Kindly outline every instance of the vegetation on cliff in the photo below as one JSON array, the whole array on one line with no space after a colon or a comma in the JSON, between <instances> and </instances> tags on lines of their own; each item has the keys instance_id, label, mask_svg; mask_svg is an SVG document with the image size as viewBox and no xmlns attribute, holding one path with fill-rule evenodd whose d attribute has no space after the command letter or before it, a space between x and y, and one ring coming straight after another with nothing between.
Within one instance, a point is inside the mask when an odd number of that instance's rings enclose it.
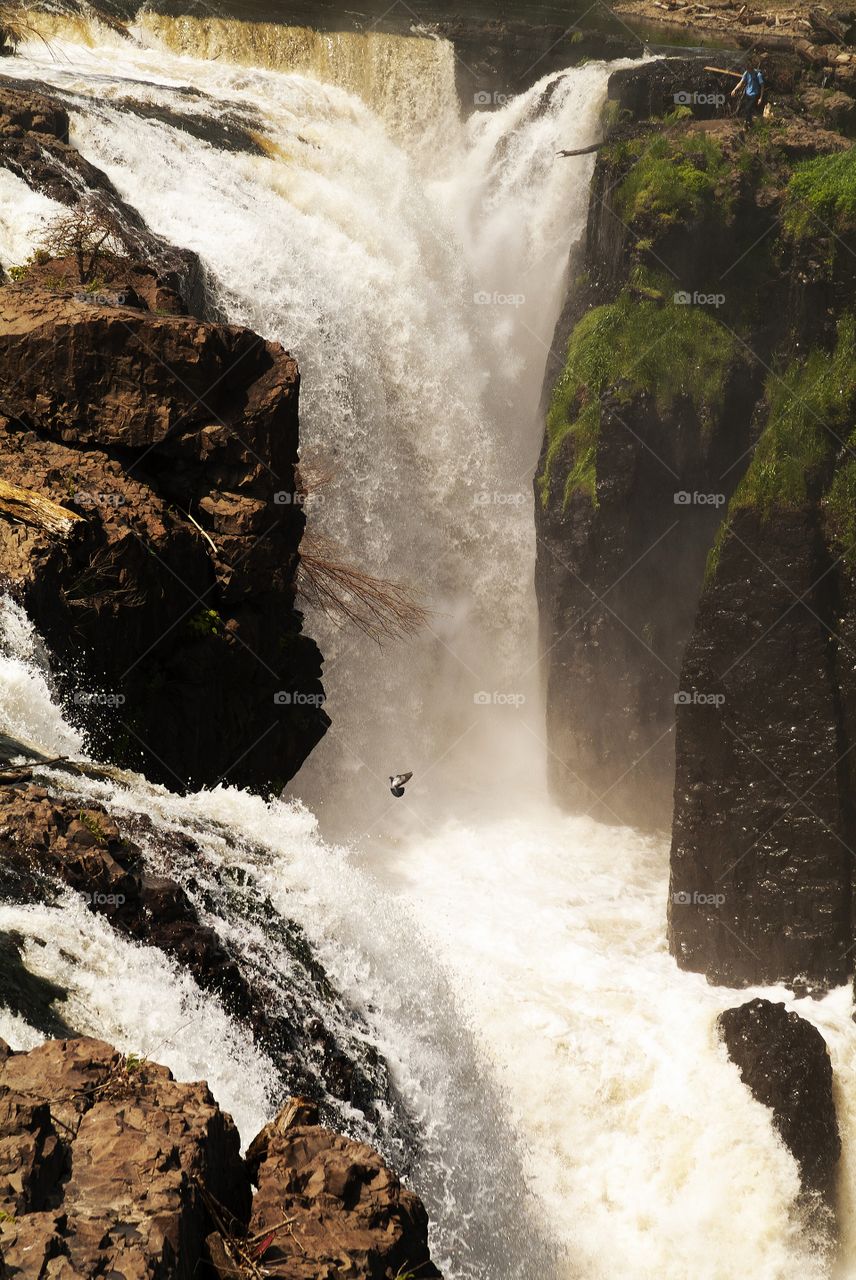
<instances>
[{"instance_id":1,"label":"vegetation on cliff","mask_svg":"<svg viewBox=\"0 0 856 1280\"><path fill-rule=\"evenodd\" d=\"M615 144L611 153L613 160L622 165L629 162L632 166L616 191L614 208L628 225L641 218L652 217L664 225L699 216L716 205L719 213L726 214L728 202L718 199L721 180L728 174L730 167L719 142L707 134L691 132L659 132L651 136L639 137Z\"/></svg>"},{"instance_id":2,"label":"vegetation on cliff","mask_svg":"<svg viewBox=\"0 0 856 1280\"><path fill-rule=\"evenodd\" d=\"M754 508L767 520L776 509L797 509L810 500L822 480L823 471L844 443L856 391L856 320L850 313L839 320L835 345L831 350L815 349L805 359L792 361L779 373L771 373L767 380L766 397L769 408L767 423L750 463L733 496L708 561L708 578L715 573L731 516L739 509ZM829 521L843 533L855 524L848 502L856 487L856 477L847 465L835 475L826 500Z\"/></svg>"},{"instance_id":3,"label":"vegetation on cliff","mask_svg":"<svg viewBox=\"0 0 856 1280\"><path fill-rule=\"evenodd\" d=\"M626 289L615 302L593 309L585 315L571 334L565 368L555 387L547 419L548 449L540 484L543 502L547 502L559 459L572 440L572 464L564 482L564 506L576 492L584 493L596 504L596 459L603 397L612 392L628 402L639 392L653 395L660 413L666 413L682 399L690 403L703 423L722 400L727 374L734 356L734 337L706 311L696 306L637 299Z\"/></svg>"},{"instance_id":4,"label":"vegetation on cliff","mask_svg":"<svg viewBox=\"0 0 856 1280\"><path fill-rule=\"evenodd\" d=\"M784 220L784 228L789 235L796 239L801 239L813 233L828 231L840 233L853 229L856 224L856 148L826 155L816 156L797 165L790 179L787 190Z\"/></svg>"}]
</instances>

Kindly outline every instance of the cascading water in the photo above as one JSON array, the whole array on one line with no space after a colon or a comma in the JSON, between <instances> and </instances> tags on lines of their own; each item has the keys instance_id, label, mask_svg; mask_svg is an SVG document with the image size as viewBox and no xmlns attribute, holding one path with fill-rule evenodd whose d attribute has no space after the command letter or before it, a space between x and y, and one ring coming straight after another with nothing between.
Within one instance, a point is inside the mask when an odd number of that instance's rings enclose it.
<instances>
[{"instance_id":1,"label":"cascading water","mask_svg":"<svg viewBox=\"0 0 856 1280\"><path fill-rule=\"evenodd\" d=\"M334 475L311 509L312 523L370 572L419 588L431 613L418 641L385 650L312 617L326 659L333 729L292 788L348 848L325 846L307 810L295 802L270 804L224 788L181 800L136 778L74 785L130 821L145 811L157 830L191 831L217 866L241 865L277 917L299 923L358 1020L351 1033L378 1045L420 1138L409 1175L430 1208L436 1256L452 1280L533 1280L548 1276L787 1280L830 1275L828 1252L804 1233L796 1212L797 1168L716 1040L715 1015L737 997L676 970L663 941L668 852L661 841L554 812L546 798L535 628L531 478L538 448L537 395L565 282L568 245L583 229L591 161L553 162L558 145L584 145L595 137L607 70L597 65L550 77L499 109L459 121L449 45L433 40L300 37L213 28L200 45L198 25L140 17L129 40L97 30L85 42L57 41L52 55L33 43L7 72L51 85L72 110L72 139L158 234L201 255L226 315L290 346L303 366L302 432L308 457ZM231 1031L221 1009L156 953L123 942L71 900L52 908L2 908L0 925L25 935L29 967L70 988L68 1019L127 1048L157 1056L184 1077L205 1074L248 1138L272 1109L269 1063ZM13 730L48 747L70 731L52 704L38 650L23 618L6 606L0 672L3 715ZM843 1132L841 1276L854 1257L854 1035L847 992L793 1005L823 1029L833 1054ZM252 962L259 924L229 901L207 902L206 917ZM0 245L27 246L45 209L34 203ZM390 802L384 775L401 767L417 771L405 803ZM393 1116L373 1137L393 1153L406 1144ZM10 1017L0 1027L15 1044L30 1044L34 1032ZM137 1008L129 988L145 983L160 995ZM62 955L44 945L60 919Z\"/></svg>"}]
</instances>

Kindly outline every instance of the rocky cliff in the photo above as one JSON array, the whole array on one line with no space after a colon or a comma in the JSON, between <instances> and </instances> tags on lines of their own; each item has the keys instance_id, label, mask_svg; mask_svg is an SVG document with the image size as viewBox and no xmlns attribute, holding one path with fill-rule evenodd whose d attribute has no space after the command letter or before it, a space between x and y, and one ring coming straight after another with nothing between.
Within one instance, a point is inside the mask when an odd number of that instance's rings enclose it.
<instances>
[{"instance_id":1,"label":"rocky cliff","mask_svg":"<svg viewBox=\"0 0 856 1280\"><path fill-rule=\"evenodd\" d=\"M68 118L54 103L5 90L0 99L0 162L58 199L71 198L59 179L74 171L121 226L124 249L139 247L145 261L111 255L86 288L72 278L67 262L40 257L0 288L0 464L6 482L55 503L72 517L62 534L35 519L0 519L0 577L24 604L54 653L65 700L90 734L95 751L174 787L218 782L279 789L291 778L325 730L320 654L303 630L295 602L295 576L305 519L295 471L298 454L299 369L288 352L244 329L206 322L185 313L188 262L173 252L169 260L108 186L66 143Z\"/></svg>"},{"instance_id":2,"label":"rocky cliff","mask_svg":"<svg viewBox=\"0 0 856 1280\"><path fill-rule=\"evenodd\" d=\"M610 820L667 826L676 758L669 939L679 963L723 982L840 982L851 969L851 865L853 841L851 603L853 371L854 151L816 105L842 90L818 86L796 55L780 54L767 64L774 114L748 131L716 107L724 80L678 60L612 76L607 143L598 156L587 236L555 348L566 355L548 374L545 442L537 485L538 581L548 685L554 792L564 802Z\"/></svg>"}]
</instances>

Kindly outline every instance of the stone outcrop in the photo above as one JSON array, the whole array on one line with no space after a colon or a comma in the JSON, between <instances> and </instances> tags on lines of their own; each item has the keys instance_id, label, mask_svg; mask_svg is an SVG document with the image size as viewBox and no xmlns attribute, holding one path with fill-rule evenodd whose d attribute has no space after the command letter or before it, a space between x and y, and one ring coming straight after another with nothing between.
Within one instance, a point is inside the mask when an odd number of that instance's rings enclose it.
<instances>
[{"instance_id":1,"label":"stone outcrop","mask_svg":"<svg viewBox=\"0 0 856 1280\"><path fill-rule=\"evenodd\" d=\"M769 225L770 215L756 207L751 189L730 166L742 142L734 122L691 121L673 134L676 153L715 148L724 156L712 195L685 219L664 219L644 209L634 218L623 206L622 174L632 173L633 153L602 151L594 175L588 226L575 289L558 329L554 350L576 350L579 365L608 370L599 386L564 386L572 372L557 364L548 370L545 403L548 424L536 488L537 584L543 649L548 655L548 727L552 792L567 806L584 808L604 820L663 828L669 821L673 783L675 697L681 692L680 665L698 605L707 554L739 474L732 466L751 443L751 416L762 382L744 347L718 322L719 294L712 282ZM619 71L616 102L656 98L682 83L682 71L653 64L641 86ZM593 400L600 403L589 460L564 425L583 415ZM684 300L711 296L707 307ZM652 283L635 284L641 269ZM654 246L640 256L639 239Z\"/></svg>"},{"instance_id":2,"label":"stone outcrop","mask_svg":"<svg viewBox=\"0 0 856 1280\"><path fill-rule=\"evenodd\" d=\"M179 282L179 290L199 315L209 304L204 273L195 254L175 247L150 231L136 210L125 202L104 173L82 157L69 140L69 114L62 100L31 90L17 81L5 81L0 78L0 165L26 182L28 186L62 205L75 206L85 192L98 198L120 227L130 251L144 263L156 267L159 273L173 273ZM21 264L2 263L3 268Z\"/></svg>"},{"instance_id":3,"label":"stone outcrop","mask_svg":"<svg viewBox=\"0 0 856 1280\"><path fill-rule=\"evenodd\" d=\"M241 1159L238 1134L230 1117L221 1111L204 1083L179 1084L163 1066L121 1054L97 1039L51 1041L27 1053L14 1053L0 1041L0 1255L7 1280L61 1280L108 1275L120 1280L183 1280L263 1273L293 1280L347 1275L354 1280L380 1280L407 1273L439 1277L429 1258L425 1209L370 1149L319 1127L312 1107L290 1105L252 1146L250 1162ZM251 1181L260 1187L254 1201Z\"/></svg>"},{"instance_id":4,"label":"stone outcrop","mask_svg":"<svg viewBox=\"0 0 856 1280\"><path fill-rule=\"evenodd\" d=\"M284 1217L294 1221L294 1230L280 1235L264 1257L268 1275L286 1280L311 1280L342 1275L378 1278L405 1274L438 1278L427 1249L427 1215L418 1197L403 1188L375 1150L317 1126L317 1113L307 1105L289 1107L253 1141L246 1156L256 1188L249 1233L255 1237L269 1234Z\"/></svg>"},{"instance_id":5,"label":"stone outcrop","mask_svg":"<svg viewBox=\"0 0 856 1280\"><path fill-rule=\"evenodd\" d=\"M252 1194L239 1152L239 1138L231 1118L220 1111L205 1084L178 1084L166 1068L126 1058L98 1040L50 1041L29 1053L15 1054L0 1042L0 1247L7 1276L29 1280L110 1274L122 1278L192 1280L204 1259L207 1216L200 1185L239 1221L247 1218Z\"/></svg>"},{"instance_id":6,"label":"stone outcrop","mask_svg":"<svg viewBox=\"0 0 856 1280\"><path fill-rule=\"evenodd\" d=\"M69 261L36 261L0 290L0 465L6 482L38 493L82 517L65 540L32 523L0 517L0 580L21 598L57 658L62 692L91 735L93 750L173 787L218 782L280 790L326 730L318 650L302 633L294 586L304 522L302 496L296 483L299 377L296 361L282 348L238 327L207 323L186 314L192 261L155 238L99 172L87 164L68 143L68 115L61 103L11 86L0 86L0 164L64 204L77 202L81 189L95 192L139 260L106 257L95 287L76 284Z\"/></svg>"},{"instance_id":7,"label":"stone outcrop","mask_svg":"<svg viewBox=\"0 0 856 1280\"><path fill-rule=\"evenodd\" d=\"M820 1031L794 1012L788 1012L783 1004L758 998L720 1014L719 1027L730 1056L754 1098L771 1109L776 1128L799 1166L804 1191L822 1202L830 1211L833 1204L835 1178L841 1147L832 1088L832 1069L828 1050Z\"/></svg>"},{"instance_id":8,"label":"stone outcrop","mask_svg":"<svg viewBox=\"0 0 856 1280\"><path fill-rule=\"evenodd\" d=\"M22 601L58 660L66 696L90 731L95 749L173 786L227 781L259 787L285 785L325 730L319 654L301 632L293 588L304 518L294 474L298 443L298 369L290 355L245 330L93 300L24 283L0 289L0 459L6 481L37 492L83 517L62 541L33 525L0 520L0 574Z\"/></svg>"},{"instance_id":9,"label":"stone outcrop","mask_svg":"<svg viewBox=\"0 0 856 1280\"><path fill-rule=\"evenodd\" d=\"M715 575L705 589L684 663L682 682L699 699L677 707L678 750L669 916L673 948L681 964L728 985L784 979L822 985L844 982L851 967L852 789L834 648L837 633L834 560L810 512L780 512L763 522L754 511L741 511L735 518Z\"/></svg>"}]
</instances>

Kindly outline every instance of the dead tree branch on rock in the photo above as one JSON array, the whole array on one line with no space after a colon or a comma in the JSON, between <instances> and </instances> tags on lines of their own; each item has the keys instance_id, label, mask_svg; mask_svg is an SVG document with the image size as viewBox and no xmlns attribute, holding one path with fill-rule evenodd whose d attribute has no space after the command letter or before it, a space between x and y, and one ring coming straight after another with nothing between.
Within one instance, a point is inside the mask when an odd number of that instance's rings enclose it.
<instances>
[{"instance_id":1,"label":"dead tree branch on rock","mask_svg":"<svg viewBox=\"0 0 856 1280\"><path fill-rule=\"evenodd\" d=\"M336 547L325 539L307 533L302 541L296 586L298 594L306 603L318 608L340 624L350 623L379 643L384 639L400 639L417 633L427 621L428 611L417 602L412 592L404 584L376 577L342 559Z\"/></svg>"},{"instance_id":2,"label":"dead tree branch on rock","mask_svg":"<svg viewBox=\"0 0 856 1280\"><path fill-rule=\"evenodd\" d=\"M53 259L73 258L76 264L80 284L84 286L91 284L103 259L124 254L129 248L125 231L112 209L99 197L91 195L83 199L75 206L60 213L46 225L40 244L41 250Z\"/></svg>"}]
</instances>

